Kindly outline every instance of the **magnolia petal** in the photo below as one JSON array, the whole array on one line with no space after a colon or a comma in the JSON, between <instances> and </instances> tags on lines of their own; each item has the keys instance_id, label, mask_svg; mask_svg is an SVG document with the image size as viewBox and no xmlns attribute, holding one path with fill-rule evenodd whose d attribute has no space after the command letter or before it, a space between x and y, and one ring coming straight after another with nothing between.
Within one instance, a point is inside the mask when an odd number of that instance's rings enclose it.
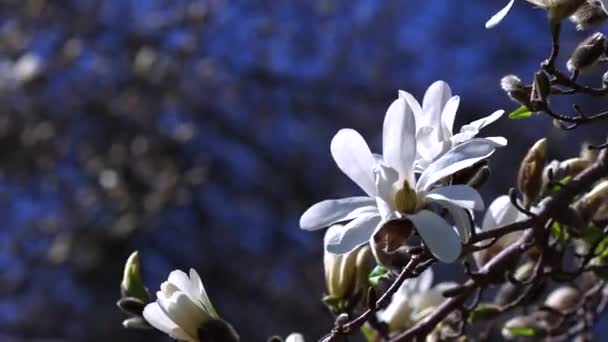
<instances>
[{"instance_id":1,"label":"magnolia petal","mask_svg":"<svg viewBox=\"0 0 608 342\"><path fill-rule=\"evenodd\" d=\"M510 197L506 195L502 195L495 199L488 208L482 222L481 230L489 230L493 229L525 219L525 214L521 213L512 203Z\"/></svg>"},{"instance_id":2,"label":"magnolia petal","mask_svg":"<svg viewBox=\"0 0 608 342\"><path fill-rule=\"evenodd\" d=\"M473 121L466 125L465 125L461 128L461 132L465 132L469 129L474 128L478 131L485 127L501 118L505 112L504 110L498 110L483 118Z\"/></svg>"},{"instance_id":3,"label":"magnolia petal","mask_svg":"<svg viewBox=\"0 0 608 342\"><path fill-rule=\"evenodd\" d=\"M198 336L198 330L203 322L211 318L209 314L202 309L199 305L192 301L187 293L180 291L176 291L168 298L158 297L157 302L162 310L170 320L174 322L189 336Z\"/></svg>"},{"instance_id":4,"label":"magnolia petal","mask_svg":"<svg viewBox=\"0 0 608 342\"><path fill-rule=\"evenodd\" d=\"M423 116L424 114L421 107L420 103L416 100L414 96L409 93L402 90L399 90L399 97L404 98L409 106L412 110L415 119L416 125L419 129L419 126L424 122L419 120L424 120Z\"/></svg>"},{"instance_id":5,"label":"magnolia petal","mask_svg":"<svg viewBox=\"0 0 608 342\"><path fill-rule=\"evenodd\" d=\"M453 127L455 119L456 114L459 106L460 100L460 96L453 96L448 100L443 109L441 116L443 140L446 140L452 137L453 133Z\"/></svg>"},{"instance_id":6,"label":"magnolia petal","mask_svg":"<svg viewBox=\"0 0 608 342\"><path fill-rule=\"evenodd\" d=\"M195 271L192 267L189 272L192 285L199 301L200 301L204 308L211 316L215 318L220 318L217 312L213 306L208 296L204 286L200 277L196 270Z\"/></svg>"},{"instance_id":7,"label":"magnolia petal","mask_svg":"<svg viewBox=\"0 0 608 342\"><path fill-rule=\"evenodd\" d=\"M143 312L143 316L146 321L155 328L170 336L172 338L181 341L196 342L198 341L195 336L190 336L181 328L174 322L169 318L161 308L158 303L151 303L146 305Z\"/></svg>"},{"instance_id":8,"label":"magnolia petal","mask_svg":"<svg viewBox=\"0 0 608 342\"><path fill-rule=\"evenodd\" d=\"M508 13L513 5L515 0L511 0L507 5L488 20L485 24L486 29L490 29L494 27L500 23Z\"/></svg>"},{"instance_id":9,"label":"magnolia petal","mask_svg":"<svg viewBox=\"0 0 608 342\"><path fill-rule=\"evenodd\" d=\"M194 290L193 285L186 273L180 270L173 270L169 275L167 282L171 284L176 287L180 291L184 292L191 297L193 301L198 299L198 293ZM171 295L173 291L172 292L167 295Z\"/></svg>"},{"instance_id":10,"label":"magnolia petal","mask_svg":"<svg viewBox=\"0 0 608 342\"><path fill-rule=\"evenodd\" d=\"M350 220L364 214L376 212L375 201L373 198L360 196L358 197L351 197L340 199L332 199L323 201L315 204L304 212L300 219L300 225L301 229L310 231L320 229L331 225L338 222Z\"/></svg>"},{"instance_id":11,"label":"magnolia petal","mask_svg":"<svg viewBox=\"0 0 608 342\"><path fill-rule=\"evenodd\" d=\"M388 202L392 203L395 191L395 186L399 178L399 173L392 168L381 164L376 164L373 171L375 179L376 187L377 198L381 198Z\"/></svg>"},{"instance_id":12,"label":"magnolia petal","mask_svg":"<svg viewBox=\"0 0 608 342\"><path fill-rule=\"evenodd\" d=\"M422 110L424 114L424 122L421 122L421 126L427 126L437 128L441 127L441 114L446 104L452 96L451 90L448 84L443 81L436 81L428 88L424 96L422 106Z\"/></svg>"},{"instance_id":13,"label":"magnolia petal","mask_svg":"<svg viewBox=\"0 0 608 342\"><path fill-rule=\"evenodd\" d=\"M291 333L285 340L285 342L305 342L303 335L302 335L298 333Z\"/></svg>"},{"instance_id":14,"label":"magnolia petal","mask_svg":"<svg viewBox=\"0 0 608 342\"><path fill-rule=\"evenodd\" d=\"M414 173L413 169L416 152L416 141L415 139L416 129L414 116L412 110L404 98L400 97L392 103L388 109L384 120L383 129L383 158L385 163L389 166L398 171L401 179L405 179L411 184L414 180Z\"/></svg>"},{"instance_id":15,"label":"magnolia petal","mask_svg":"<svg viewBox=\"0 0 608 342\"><path fill-rule=\"evenodd\" d=\"M477 190L467 185L454 185L452 186L447 186L434 189L424 196L427 198L447 202L459 207L472 210L480 211L484 209L483 199Z\"/></svg>"},{"instance_id":16,"label":"magnolia petal","mask_svg":"<svg viewBox=\"0 0 608 342\"><path fill-rule=\"evenodd\" d=\"M335 229L331 234L326 234L324 242L326 251L330 253L339 254L347 253L358 247L368 242L381 221L380 215L377 214L373 215L366 215L360 216L339 229Z\"/></svg>"},{"instance_id":17,"label":"magnolia petal","mask_svg":"<svg viewBox=\"0 0 608 342\"><path fill-rule=\"evenodd\" d=\"M463 243L467 243L471 236L473 228L474 229L471 217L470 218L468 210L456 205L449 201L441 200L436 200L437 204L438 204L448 210L449 214L453 220L457 231L460 238Z\"/></svg>"},{"instance_id":18,"label":"magnolia petal","mask_svg":"<svg viewBox=\"0 0 608 342\"><path fill-rule=\"evenodd\" d=\"M608 13L608 0L600 0L600 1L602 8L607 15Z\"/></svg>"},{"instance_id":19,"label":"magnolia petal","mask_svg":"<svg viewBox=\"0 0 608 342\"><path fill-rule=\"evenodd\" d=\"M414 278L412 282L410 282L409 286L409 291L410 296L416 293L424 292L430 289L432 285L434 276L431 268L427 268L424 272L421 273L418 277Z\"/></svg>"},{"instance_id":20,"label":"magnolia petal","mask_svg":"<svg viewBox=\"0 0 608 342\"><path fill-rule=\"evenodd\" d=\"M375 163L375 159L372 154L367 144L361 135L356 131L352 129L342 129L333 137L330 148L333 157L340 170L345 174L370 196L375 196L375 186L372 172L372 168Z\"/></svg>"},{"instance_id":21,"label":"magnolia petal","mask_svg":"<svg viewBox=\"0 0 608 342\"><path fill-rule=\"evenodd\" d=\"M423 210L415 214L406 216L415 226L418 233L433 255L439 260L446 263L450 263L456 261L460 255L462 248L461 240L457 232L443 218L432 212L427 210Z\"/></svg>"},{"instance_id":22,"label":"magnolia petal","mask_svg":"<svg viewBox=\"0 0 608 342\"><path fill-rule=\"evenodd\" d=\"M425 191L433 184L441 179L473 165L479 161L487 158L494 153L495 149L498 145L493 141L486 139L473 139L454 147L449 151L431 164L421 175L416 186L417 192Z\"/></svg>"}]
</instances>

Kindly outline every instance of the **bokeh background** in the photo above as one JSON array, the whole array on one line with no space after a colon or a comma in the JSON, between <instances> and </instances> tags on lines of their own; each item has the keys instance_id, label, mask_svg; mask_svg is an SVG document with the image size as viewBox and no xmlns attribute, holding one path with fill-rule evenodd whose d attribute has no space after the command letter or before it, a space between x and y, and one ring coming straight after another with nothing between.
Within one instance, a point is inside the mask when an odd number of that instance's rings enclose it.
<instances>
[{"instance_id":1,"label":"bokeh background","mask_svg":"<svg viewBox=\"0 0 608 342\"><path fill-rule=\"evenodd\" d=\"M404 0L396 1L354 0L201 0L0 0L0 341L165 341L161 334L125 331L120 324L124 317L116 307L123 263L131 251L140 250L146 283L154 292L172 269L197 268L219 313L236 327L245 341L262 341L270 335L300 331L312 341L330 329L332 321L319 299L323 291L322 234L299 231L298 216L310 205L323 199L354 194L359 191L335 166L329 152L329 140L340 127L356 128L379 150L382 118L399 88L421 97L426 87L439 78L447 81L462 99L456 127L501 108L511 111L517 107L499 89L499 79L512 72L528 80L549 51L550 41L545 14L520 1L502 24L490 32L483 28L486 19L504 5L505 1ZM590 128L566 135L553 127L548 119L539 116L522 123L503 119L483 131L486 136L502 134L510 139L510 147L497 152L491 163L496 174L482 190L487 199L505 192L513 182L518 161L533 141L549 135L554 158L577 154L580 142L598 137ZM566 24L564 39L566 51L586 36ZM584 110L602 105L581 99Z\"/></svg>"}]
</instances>

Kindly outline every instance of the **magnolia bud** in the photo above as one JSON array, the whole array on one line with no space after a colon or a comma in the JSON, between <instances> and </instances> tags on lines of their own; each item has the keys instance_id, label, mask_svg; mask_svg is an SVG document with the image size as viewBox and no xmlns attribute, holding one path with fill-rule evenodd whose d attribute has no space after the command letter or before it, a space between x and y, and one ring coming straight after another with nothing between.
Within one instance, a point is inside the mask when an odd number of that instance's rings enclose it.
<instances>
[{"instance_id":1,"label":"magnolia bud","mask_svg":"<svg viewBox=\"0 0 608 342\"><path fill-rule=\"evenodd\" d=\"M141 273L141 268L137 250L130 255L125 264L121 286L121 290L123 297L134 297L146 303L150 301L148 293L143 284Z\"/></svg>"},{"instance_id":2,"label":"magnolia bud","mask_svg":"<svg viewBox=\"0 0 608 342\"><path fill-rule=\"evenodd\" d=\"M577 30L586 30L594 28L604 23L608 19L608 15L603 9L599 0L588 0L587 2L580 6L578 10L573 13L570 19L573 23L577 24Z\"/></svg>"},{"instance_id":3,"label":"magnolia bud","mask_svg":"<svg viewBox=\"0 0 608 342\"><path fill-rule=\"evenodd\" d=\"M551 90L551 84L547 73L541 70L535 73L534 81L532 87L531 98L533 102L545 103L548 96Z\"/></svg>"},{"instance_id":4,"label":"magnolia bud","mask_svg":"<svg viewBox=\"0 0 608 342\"><path fill-rule=\"evenodd\" d=\"M348 299L358 291L367 288L367 280L371 267L372 256L369 247L365 246L354 250L345 254L333 254L326 251L324 255L324 265L328 295L335 299Z\"/></svg>"},{"instance_id":5,"label":"magnolia bud","mask_svg":"<svg viewBox=\"0 0 608 342\"><path fill-rule=\"evenodd\" d=\"M597 214L600 208L605 208L604 204L608 203L608 181L602 181L591 190L579 199L576 205L576 209L580 211L582 217L588 220L592 218Z\"/></svg>"},{"instance_id":6,"label":"magnolia bud","mask_svg":"<svg viewBox=\"0 0 608 342\"><path fill-rule=\"evenodd\" d=\"M524 85L522 81L517 76L513 75L506 75L501 80L501 87L507 94L512 100L520 104L529 108L530 106L531 88Z\"/></svg>"},{"instance_id":7,"label":"magnolia bud","mask_svg":"<svg viewBox=\"0 0 608 342\"><path fill-rule=\"evenodd\" d=\"M565 314L575 309L579 301L580 297L580 292L575 288L567 286L563 286L554 290L546 299L544 305Z\"/></svg>"},{"instance_id":8,"label":"magnolia bud","mask_svg":"<svg viewBox=\"0 0 608 342\"><path fill-rule=\"evenodd\" d=\"M540 2L542 2L545 8L549 9L549 18L552 24L556 24L569 17L575 13L587 0L544 0Z\"/></svg>"},{"instance_id":9,"label":"magnolia bud","mask_svg":"<svg viewBox=\"0 0 608 342\"><path fill-rule=\"evenodd\" d=\"M597 32L584 40L577 46L567 63L568 70L572 72L575 71L583 70L592 66L597 63L606 50L606 38L601 32Z\"/></svg>"},{"instance_id":10,"label":"magnolia bud","mask_svg":"<svg viewBox=\"0 0 608 342\"><path fill-rule=\"evenodd\" d=\"M373 236L372 250L378 263L385 266L390 269L397 271L406 265L410 258L408 251L407 243L414 230L413 224L408 220L393 220L384 224Z\"/></svg>"},{"instance_id":11,"label":"magnolia bud","mask_svg":"<svg viewBox=\"0 0 608 342\"><path fill-rule=\"evenodd\" d=\"M522 161L518 175L518 188L523 197L524 206L529 207L538 197L542 186L543 170L546 159L546 151L547 141L545 137L535 143L530 149Z\"/></svg>"}]
</instances>

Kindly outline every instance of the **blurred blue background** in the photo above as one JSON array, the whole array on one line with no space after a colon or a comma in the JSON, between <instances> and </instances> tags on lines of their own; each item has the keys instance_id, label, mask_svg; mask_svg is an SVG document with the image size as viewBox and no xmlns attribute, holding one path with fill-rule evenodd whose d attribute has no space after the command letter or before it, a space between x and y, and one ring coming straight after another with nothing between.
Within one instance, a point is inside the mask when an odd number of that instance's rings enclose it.
<instances>
[{"instance_id":1,"label":"blurred blue background","mask_svg":"<svg viewBox=\"0 0 608 342\"><path fill-rule=\"evenodd\" d=\"M550 39L544 13L520 2L498 28L486 32L484 22L507 1L398 0L198 1L168 0L1 0L0 5L0 297L0 341L163 341L161 334L125 331L120 324L124 317L116 307L123 263L131 250L140 250L146 283L154 292L172 269L197 268L219 313L236 327L245 341L262 341L270 335L300 331L313 341L331 328L332 319L319 300L323 290L321 233L300 232L297 222L302 211L319 200L359 193L354 184L340 174L329 153L329 140L340 127L357 128L378 151L384 112L401 88L420 98L433 81L443 78L462 99L456 127L501 108L509 111L517 108L498 87L504 74L517 73L527 82L549 51ZM482 190L487 199L506 191L515 178L516 164L532 141L549 135L554 158L575 155L581 141L595 137L589 129L566 135L553 127L548 119L539 116L522 124L503 119L484 130L484 135L505 135L512 145L498 152L491 164L497 174ZM566 52L585 36L566 24L564 39ZM595 108L596 103L579 102L585 108Z\"/></svg>"}]
</instances>

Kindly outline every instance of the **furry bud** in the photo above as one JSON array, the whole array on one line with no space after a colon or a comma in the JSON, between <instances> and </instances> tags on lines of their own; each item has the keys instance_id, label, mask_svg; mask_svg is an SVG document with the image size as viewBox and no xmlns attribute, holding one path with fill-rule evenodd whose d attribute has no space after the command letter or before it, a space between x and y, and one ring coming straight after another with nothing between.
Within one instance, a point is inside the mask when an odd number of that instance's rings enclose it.
<instances>
[{"instance_id":1,"label":"furry bud","mask_svg":"<svg viewBox=\"0 0 608 342\"><path fill-rule=\"evenodd\" d=\"M596 0L589 0L578 8L570 17L570 21L576 24L577 30L586 30L591 29L597 27L602 24L608 20L608 15L603 9L600 1Z\"/></svg>"},{"instance_id":2,"label":"furry bud","mask_svg":"<svg viewBox=\"0 0 608 342\"><path fill-rule=\"evenodd\" d=\"M530 149L522 161L518 175L518 190L524 197L524 205L528 207L536 200L540 193L543 181L543 170L546 159L547 140L544 138L535 143Z\"/></svg>"},{"instance_id":3,"label":"furry bud","mask_svg":"<svg viewBox=\"0 0 608 342\"><path fill-rule=\"evenodd\" d=\"M607 215L600 215L603 213L597 213L602 209L606 210L606 203L608 203L608 181L602 181L586 194L577 202L576 207L584 218L590 219L596 216L602 217Z\"/></svg>"},{"instance_id":4,"label":"furry bud","mask_svg":"<svg viewBox=\"0 0 608 342\"><path fill-rule=\"evenodd\" d=\"M601 56L603 56L606 50L606 38L601 32L597 32L584 40L577 46L567 63L568 70L572 72L586 69L596 64L599 60Z\"/></svg>"},{"instance_id":5,"label":"furry bud","mask_svg":"<svg viewBox=\"0 0 608 342\"><path fill-rule=\"evenodd\" d=\"M575 309L579 301L580 297L580 292L575 288L568 286L563 286L554 290L546 299L544 305L565 314Z\"/></svg>"},{"instance_id":6,"label":"furry bud","mask_svg":"<svg viewBox=\"0 0 608 342\"><path fill-rule=\"evenodd\" d=\"M557 24L574 14L580 7L586 3L586 0L542 0L540 1L534 1L533 3L541 2L541 5L549 10L549 19L552 24Z\"/></svg>"},{"instance_id":7,"label":"furry bud","mask_svg":"<svg viewBox=\"0 0 608 342\"><path fill-rule=\"evenodd\" d=\"M506 75L501 80L501 87L507 94L512 100L520 104L529 108L530 106L531 88L523 84L523 82L517 76L513 75Z\"/></svg>"}]
</instances>

